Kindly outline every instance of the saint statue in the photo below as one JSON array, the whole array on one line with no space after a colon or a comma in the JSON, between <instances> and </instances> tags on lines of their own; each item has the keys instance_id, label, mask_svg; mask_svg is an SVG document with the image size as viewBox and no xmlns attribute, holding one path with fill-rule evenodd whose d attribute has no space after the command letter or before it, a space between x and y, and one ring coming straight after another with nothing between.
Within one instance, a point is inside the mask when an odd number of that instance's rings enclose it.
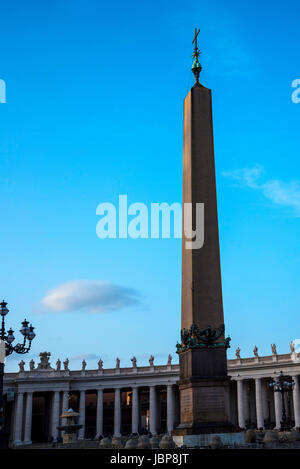
<instances>
[{"instance_id":1,"label":"saint statue","mask_svg":"<svg viewBox=\"0 0 300 469\"><path fill-rule=\"evenodd\" d=\"M151 367L152 366L154 365L154 357L152 354L149 359L149 363Z\"/></svg>"},{"instance_id":2,"label":"saint statue","mask_svg":"<svg viewBox=\"0 0 300 469\"><path fill-rule=\"evenodd\" d=\"M65 371L69 371L68 364L69 366L69 360L67 357L66 359L63 363L64 365L64 369Z\"/></svg>"},{"instance_id":3,"label":"saint statue","mask_svg":"<svg viewBox=\"0 0 300 469\"><path fill-rule=\"evenodd\" d=\"M24 372L24 369L25 363L22 359L21 362L19 364L19 372Z\"/></svg>"},{"instance_id":4,"label":"saint statue","mask_svg":"<svg viewBox=\"0 0 300 469\"><path fill-rule=\"evenodd\" d=\"M133 367L137 367L137 360L135 356L131 358L132 364Z\"/></svg>"},{"instance_id":5,"label":"saint statue","mask_svg":"<svg viewBox=\"0 0 300 469\"><path fill-rule=\"evenodd\" d=\"M98 370L103 370L103 360L100 358L98 362Z\"/></svg>"},{"instance_id":6,"label":"saint statue","mask_svg":"<svg viewBox=\"0 0 300 469\"><path fill-rule=\"evenodd\" d=\"M291 353L294 353L295 351L295 346L293 341L290 342L290 347Z\"/></svg>"},{"instance_id":7,"label":"saint statue","mask_svg":"<svg viewBox=\"0 0 300 469\"><path fill-rule=\"evenodd\" d=\"M276 344L271 344L272 355L277 355Z\"/></svg>"}]
</instances>

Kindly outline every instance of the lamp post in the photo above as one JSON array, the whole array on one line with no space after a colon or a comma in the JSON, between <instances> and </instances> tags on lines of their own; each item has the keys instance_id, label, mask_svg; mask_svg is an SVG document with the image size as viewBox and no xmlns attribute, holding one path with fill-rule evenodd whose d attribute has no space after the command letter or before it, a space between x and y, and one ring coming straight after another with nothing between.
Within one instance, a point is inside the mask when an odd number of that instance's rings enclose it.
<instances>
[{"instance_id":1,"label":"lamp post","mask_svg":"<svg viewBox=\"0 0 300 469\"><path fill-rule=\"evenodd\" d=\"M282 405L282 412L281 431L285 431L290 429L291 425L289 420L287 418L285 404L285 394L293 390L295 383L293 380L287 381L282 371L281 371L279 375L276 379L269 383L270 388L275 392L279 392L281 393Z\"/></svg>"},{"instance_id":2,"label":"lamp post","mask_svg":"<svg viewBox=\"0 0 300 469\"><path fill-rule=\"evenodd\" d=\"M5 317L9 311L7 307L7 303L3 300L0 304L0 314L2 318L2 322L1 326L0 335L1 348L3 351L0 358L0 446L5 445L4 439L3 418L3 387L4 367L5 357L15 352L19 354L24 354L28 353L31 347L31 343L35 336L34 328L26 319L21 323L22 327L21 327L20 331L23 336L23 342L12 346L12 344L15 339L14 332L11 327L6 333L5 326Z\"/></svg>"}]
</instances>

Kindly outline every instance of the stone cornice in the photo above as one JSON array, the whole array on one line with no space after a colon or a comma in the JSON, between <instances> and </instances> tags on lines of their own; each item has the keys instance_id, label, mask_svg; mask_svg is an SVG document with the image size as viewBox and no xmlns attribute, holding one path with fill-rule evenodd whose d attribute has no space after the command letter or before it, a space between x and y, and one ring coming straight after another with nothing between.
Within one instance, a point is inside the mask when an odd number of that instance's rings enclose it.
<instances>
[{"instance_id":1,"label":"stone cornice","mask_svg":"<svg viewBox=\"0 0 300 469\"><path fill-rule=\"evenodd\" d=\"M58 371L51 369L47 370L37 369L15 373L5 373L4 378L4 384L5 392L10 387L18 390L22 392L37 391L65 391L106 389L110 389L120 387L124 388L128 387L164 386L168 384L175 384L179 379L179 364L162 365L105 369L101 370L62 370ZM229 360L227 361L228 369L228 375L234 380L242 379L271 378L282 370L285 374L292 375L300 375L300 354L292 354L272 355L268 356L244 358Z\"/></svg>"}]
</instances>

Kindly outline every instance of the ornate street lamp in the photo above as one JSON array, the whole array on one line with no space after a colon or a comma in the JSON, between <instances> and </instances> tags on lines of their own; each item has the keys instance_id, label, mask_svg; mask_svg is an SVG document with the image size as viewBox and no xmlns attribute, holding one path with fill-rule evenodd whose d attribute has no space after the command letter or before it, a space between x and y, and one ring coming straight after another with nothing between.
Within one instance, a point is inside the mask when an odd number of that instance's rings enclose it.
<instances>
[{"instance_id":1,"label":"ornate street lamp","mask_svg":"<svg viewBox=\"0 0 300 469\"><path fill-rule=\"evenodd\" d=\"M3 434L4 436L3 427L3 388L4 366L5 357L15 352L19 354L24 354L28 353L31 347L31 343L35 336L34 328L26 319L21 323L22 327L21 327L20 331L23 336L23 342L12 345L15 339L14 332L11 327L6 333L5 326L5 317L9 311L7 307L7 303L3 300L0 304L0 314L2 317L2 323L0 333L0 338L2 347L4 350L3 357L0 357L0 444L4 445L3 444Z\"/></svg>"},{"instance_id":2,"label":"ornate street lamp","mask_svg":"<svg viewBox=\"0 0 300 469\"><path fill-rule=\"evenodd\" d=\"M293 390L295 383L293 380L287 381L282 371L281 371L279 375L276 379L269 383L270 388L275 392L279 392L281 393L282 405L282 412L281 431L290 430L291 424L291 423L287 418L285 404L285 394L288 393Z\"/></svg>"}]
</instances>

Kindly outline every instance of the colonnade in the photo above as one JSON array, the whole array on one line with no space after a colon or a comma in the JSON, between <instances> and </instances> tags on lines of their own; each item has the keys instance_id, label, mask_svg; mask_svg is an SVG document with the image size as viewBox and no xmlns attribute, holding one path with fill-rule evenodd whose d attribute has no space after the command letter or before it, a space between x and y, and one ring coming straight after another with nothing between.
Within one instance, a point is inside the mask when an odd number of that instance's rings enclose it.
<instances>
[{"instance_id":1,"label":"colonnade","mask_svg":"<svg viewBox=\"0 0 300 469\"><path fill-rule=\"evenodd\" d=\"M266 407L268 387L268 380L258 377L254 378L253 377L255 389L255 400L256 424L257 428L265 428L265 418L267 410ZM247 400L246 385L247 379L243 378L234 378L237 382L237 402L238 424L240 428L246 428L247 404ZM293 411L295 423L295 427L300 427L300 405L299 382L298 374L292 377L295 383L293 391ZM272 389L271 394L274 400L275 428L280 430L282 418L282 397L280 392L273 392Z\"/></svg>"},{"instance_id":2,"label":"colonnade","mask_svg":"<svg viewBox=\"0 0 300 469\"><path fill-rule=\"evenodd\" d=\"M91 391L96 392L96 438L104 434L104 391L111 393L114 389L113 432L114 436L120 436L122 429L122 390L131 391L131 433L137 433L141 428L141 405L140 401L141 395L140 390L149 389L148 420L148 429L153 435L160 431L159 411L160 401L158 397L158 390L163 388L167 398L166 404L167 416L166 426L169 433L173 430L178 413L178 407L176 391L177 385L173 383L140 385L135 383L124 388L120 385L112 387L103 387L95 389L78 389L78 398L79 422L82 426L78 433L78 439L84 439L86 434L85 424L86 420L86 393ZM265 376L237 376L232 377L232 382L236 380L236 401L233 393L230 397L233 405L232 410L237 417L237 422L240 428L246 428L246 424L255 423L257 428L264 428L268 419L272 416L272 422L278 430L280 428L282 419L282 406L281 393L270 390L269 383L272 378ZM34 390L29 391L27 386L27 392L20 387L15 397L13 417L12 440L15 445L31 444L32 424L32 415ZM52 391L51 396L49 426L49 434L55 442L61 434L57 428L61 422L60 414L69 408L69 392L75 393L75 389L69 390L56 389ZM292 396L289 400L295 426L300 428L300 400L299 375L290 375L295 384L292 392ZM40 388L37 392L41 392Z\"/></svg>"},{"instance_id":3,"label":"colonnade","mask_svg":"<svg viewBox=\"0 0 300 469\"><path fill-rule=\"evenodd\" d=\"M14 415L13 436L14 445L31 444L32 416L33 392L24 392L20 391L16 395ZM58 427L60 423L60 415L68 409L69 397L69 391L64 391L56 390L52 392L51 401L50 434L54 441L58 440L59 434ZM157 434L158 430L158 387L152 384L149 388L149 431L153 434ZM131 423L131 433L138 433L140 426L140 411L139 386L131 386L132 395L131 402L132 406ZM176 408L175 401L175 384L166 384L167 398L167 431L171 432L174 428ZM121 387L114 387L114 436L121 436L122 416ZM103 433L104 388L100 388L96 390L97 394L96 419L96 438L99 438ZM89 390L79 390L79 422L82 426L78 433L78 439L85 439L86 401L86 392Z\"/></svg>"}]
</instances>

